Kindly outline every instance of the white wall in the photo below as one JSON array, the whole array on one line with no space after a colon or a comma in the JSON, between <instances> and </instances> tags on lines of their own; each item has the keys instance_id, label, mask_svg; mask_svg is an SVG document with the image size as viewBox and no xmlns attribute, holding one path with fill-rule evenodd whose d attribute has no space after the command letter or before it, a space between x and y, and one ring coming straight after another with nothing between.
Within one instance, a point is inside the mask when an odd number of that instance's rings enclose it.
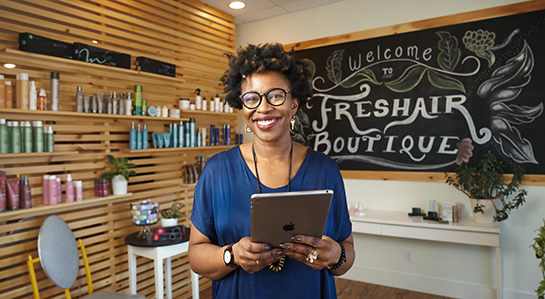
<instances>
[{"instance_id":1,"label":"white wall","mask_svg":"<svg viewBox=\"0 0 545 299\"><path fill-rule=\"evenodd\" d=\"M495 293L495 250L480 247L357 234L355 238L357 254L355 265L346 276L347 278L459 298L493 298ZM340 2L261 21L239 25L236 29L237 46L249 43L280 42L286 44L437 17L520 2L515 0L380 0L345 0ZM525 186L529 196L526 204L512 214L506 223L502 223L501 244L503 270L503 299L536 298L534 291L542 278L531 246L537 228L543 224L542 220L545 216L545 187ZM462 194L443 183L405 182L395 182L345 179L348 200L351 205L359 201L364 208L380 210L409 211L414 206L426 207L429 199L440 201L459 201L465 204L464 212L469 213L468 200ZM414 250L414 263L404 263L404 249Z\"/></svg>"}]
</instances>

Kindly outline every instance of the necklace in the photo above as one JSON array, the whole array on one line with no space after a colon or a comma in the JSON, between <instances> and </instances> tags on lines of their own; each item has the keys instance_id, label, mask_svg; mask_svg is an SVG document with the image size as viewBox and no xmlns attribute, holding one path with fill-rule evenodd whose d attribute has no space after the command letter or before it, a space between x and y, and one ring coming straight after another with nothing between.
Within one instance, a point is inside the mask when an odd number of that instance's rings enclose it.
<instances>
[{"instance_id":1,"label":"necklace","mask_svg":"<svg viewBox=\"0 0 545 299\"><path fill-rule=\"evenodd\" d=\"M254 144L252 141L252 151L257 182L257 189L258 193L262 193L261 185L258 172L256 156L254 148ZM274 263L268 264L268 268L274 272L278 272L278 271L282 270L283 267L285 262L285 257L283 257L278 261L278 265L274 265ZM291 142L290 155L290 160L288 178L287 192L291 191L290 190L291 176L292 161L293 155L293 142Z\"/></svg>"}]
</instances>

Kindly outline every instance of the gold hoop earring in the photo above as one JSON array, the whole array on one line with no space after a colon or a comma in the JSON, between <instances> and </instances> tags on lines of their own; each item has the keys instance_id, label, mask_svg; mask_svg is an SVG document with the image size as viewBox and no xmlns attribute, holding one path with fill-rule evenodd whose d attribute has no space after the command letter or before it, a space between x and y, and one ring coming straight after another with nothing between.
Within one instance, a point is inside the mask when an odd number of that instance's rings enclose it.
<instances>
[{"instance_id":1,"label":"gold hoop earring","mask_svg":"<svg viewBox=\"0 0 545 299\"><path fill-rule=\"evenodd\" d=\"M249 128L247 124L245 124L245 129L246 133L251 133L252 132L250 128L250 126Z\"/></svg>"}]
</instances>

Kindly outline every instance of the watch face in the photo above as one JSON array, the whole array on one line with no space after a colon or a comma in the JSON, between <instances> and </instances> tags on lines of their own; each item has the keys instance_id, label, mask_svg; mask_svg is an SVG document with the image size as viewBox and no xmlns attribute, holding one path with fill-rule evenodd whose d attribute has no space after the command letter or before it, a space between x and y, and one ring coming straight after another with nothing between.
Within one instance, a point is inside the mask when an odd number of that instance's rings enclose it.
<instances>
[{"instance_id":1,"label":"watch face","mask_svg":"<svg viewBox=\"0 0 545 299\"><path fill-rule=\"evenodd\" d=\"M231 262L231 253L227 250L225 250L224 253L224 261L227 265L228 264Z\"/></svg>"}]
</instances>

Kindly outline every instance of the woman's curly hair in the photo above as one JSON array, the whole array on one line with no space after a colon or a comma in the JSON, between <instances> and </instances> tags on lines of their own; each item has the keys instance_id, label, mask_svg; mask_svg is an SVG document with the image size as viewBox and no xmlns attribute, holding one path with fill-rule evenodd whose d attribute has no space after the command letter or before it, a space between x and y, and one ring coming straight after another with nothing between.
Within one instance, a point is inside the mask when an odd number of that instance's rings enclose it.
<instances>
[{"instance_id":1,"label":"woman's curly hair","mask_svg":"<svg viewBox=\"0 0 545 299\"><path fill-rule=\"evenodd\" d=\"M296 58L293 49L288 53L284 51L283 45L276 43L268 43L261 45L249 45L245 48L240 47L237 51L236 55L226 54L229 60L229 69L225 72L224 91L226 94L226 100L230 106L240 110L242 107L242 102L239 96L241 95L241 86L244 78L254 73L260 73L269 70L277 71L283 74L291 84L291 88L290 92L293 98L299 99L301 105L306 104L307 99L312 96L312 89L310 81L311 73L305 60Z\"/></svg>"}]
</instances>

